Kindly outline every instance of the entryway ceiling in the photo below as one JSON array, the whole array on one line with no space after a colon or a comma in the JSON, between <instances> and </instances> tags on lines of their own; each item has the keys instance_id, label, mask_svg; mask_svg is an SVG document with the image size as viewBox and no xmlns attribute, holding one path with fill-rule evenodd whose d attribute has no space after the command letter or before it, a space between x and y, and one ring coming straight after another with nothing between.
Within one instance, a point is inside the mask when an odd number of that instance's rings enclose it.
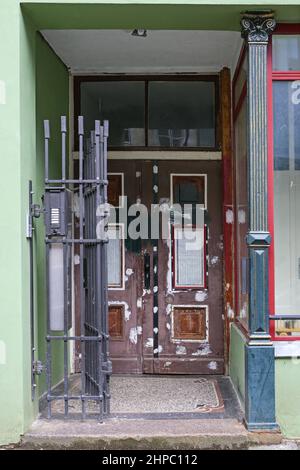
<instances>
[{"instance_id":1,"label":"entryway ceiling","mask_svg":"<svg viewBox=\"0 0 300 470\"><path fill-rule=\"evenodd\" d=\"M41 32L46 40L61 59L68 67L72 73L147 73L198 72L218 72L222 67L227 66L233 68L236 62L241 45L240 32L224 31L152 30L147 31L147 37L140 37L132 36L132 31L118 30L43 30Z\"/></svg>"}]
</instances>

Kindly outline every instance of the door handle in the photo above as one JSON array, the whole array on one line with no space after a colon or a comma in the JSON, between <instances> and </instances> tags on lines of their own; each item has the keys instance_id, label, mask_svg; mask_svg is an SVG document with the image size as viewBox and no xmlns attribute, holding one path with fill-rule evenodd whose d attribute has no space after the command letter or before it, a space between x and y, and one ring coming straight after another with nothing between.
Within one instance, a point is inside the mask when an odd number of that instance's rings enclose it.
<instances>
[{"instance_id":1,"label":"door handle","mask_svg":"<svg viewBox=\"0 0 300 470\"><path fill-rule=\"evenodd\" d=\"M150 255L147 253L145 253L144 256L144 288L147 290L151 289L150 288Z\"/></svg>"}]
</instances>

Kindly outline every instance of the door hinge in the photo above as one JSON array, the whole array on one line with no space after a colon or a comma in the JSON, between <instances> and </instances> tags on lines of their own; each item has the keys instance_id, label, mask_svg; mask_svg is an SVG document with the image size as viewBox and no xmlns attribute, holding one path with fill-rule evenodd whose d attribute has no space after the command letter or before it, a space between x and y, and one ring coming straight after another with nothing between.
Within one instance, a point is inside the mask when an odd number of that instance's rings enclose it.
<instances>
[{"instance_id":1,"label":"door hinge","mask_svg":"<svg viewBox=\"0 0 300 470\"><path fill-rule=\"evenodd\" d=\"M34 375L41 375L45 368L44 364L39 360L37 360L33 362L33 371Z\"/></svg>"}]
</instances>

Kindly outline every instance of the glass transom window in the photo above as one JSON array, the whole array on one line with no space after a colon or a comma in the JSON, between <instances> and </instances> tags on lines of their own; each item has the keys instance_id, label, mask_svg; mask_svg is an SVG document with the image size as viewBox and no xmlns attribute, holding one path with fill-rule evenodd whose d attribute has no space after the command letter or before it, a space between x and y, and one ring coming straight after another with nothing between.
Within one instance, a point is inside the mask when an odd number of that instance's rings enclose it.
<instances>
[{"instance_id":1,"label":"glass transom window","mask_svg":"<svg viewBox=\"0 0 300 470\"><path fill-rule=\"evenodd\" d=\"M79 101L78 112L85 117L86 129L87 134L94 129L95 120L108 120L110 125L109 144L110 149L135 148L179 148L184 149L199 148L213 150L218 147L216 135L217 119L217 77L168 79L140 79L134 76L129 80L120 80L115 77L110 79L83 79L77 76L80 97Z\"/></svg>"}]
</instances>

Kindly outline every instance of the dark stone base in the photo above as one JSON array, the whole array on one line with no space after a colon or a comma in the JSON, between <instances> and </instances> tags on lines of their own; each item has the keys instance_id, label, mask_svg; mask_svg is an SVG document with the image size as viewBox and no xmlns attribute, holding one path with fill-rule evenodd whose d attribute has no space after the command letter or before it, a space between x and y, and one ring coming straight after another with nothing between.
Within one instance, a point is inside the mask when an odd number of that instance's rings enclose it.
<instances>
[{"instance_id":1,"label":"dark stone base","mask_svg":"<svg viewBox=\"0 0 300 470\"><path fill-rule=\"evenodd\" d=\"M276 424L275 409L275 366L274 346L245 345L246 379L245 408L245 420L247 428L254 431L259 430L278 430L278 425Z\"/></svg>"}]
</instances>

